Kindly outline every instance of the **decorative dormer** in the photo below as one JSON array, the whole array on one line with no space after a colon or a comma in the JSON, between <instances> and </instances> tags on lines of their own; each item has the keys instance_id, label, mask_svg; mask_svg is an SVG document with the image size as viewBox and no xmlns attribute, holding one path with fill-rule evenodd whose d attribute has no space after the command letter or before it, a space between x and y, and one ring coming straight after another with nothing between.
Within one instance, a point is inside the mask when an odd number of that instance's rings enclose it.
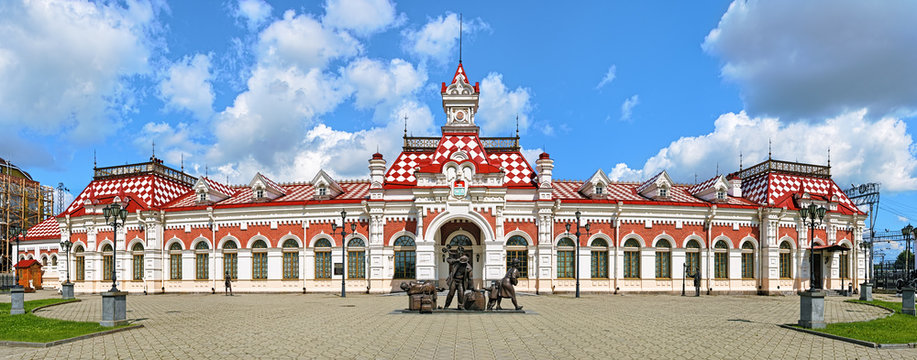
<instances>
[{"instance_id":1,"label":"decorative dormer","mask_svg":"<svg viewBox=\"0 0 917 360\"><path fill-rule=\"evenodd\" d=\"M343 188L326 173L322 170L319 171L311 182L315 190L314 195L314 200L326 200L331 199L343 193Z\"/></svg>"},{"instance_id":2,"label":"decorative dormer","mask_svg":"<svg viewBox=\"0 0 917 360\"><path fill-rule=\"evenodd\" d=\"M728 192L731 186L724 176L719 175L692 187L688 191L693 195L703 200L711 202L725 202L728 198Z\"/></svg>"},{"instance_id":3,"label":"decorative dormer","mask_svg":"<svg viewBox=\"0 0 917 360\"><path fill-rule=\"evenodd\" d=\"M478 107L479 97L479 84L475 83L473 87L468 80L465 72L460 62L450 85L442 84L442 89L443 109L447 116L447 124L443 128L444 131L455 131L478 132L478 128L473 121Z\"/></svg>"},{"instance_id":4,"label":"decorative dormer","mask_svg":"<svg viewBox=\"0 0 917 360\"><path fill-rule=\"evenodd\" d=\"M229 186L224 185L205 177L200 177L192 188L195 192L196 196L196 202L200 204L205 204L218 202L226 199L232 196L234 192Z\"/></svg>"},{"instance_id":5,"label":"decorative dormer","mask_svg":"<svg viewBox=\"0 0 917 360\"><path fill-rule=\"evenodd\" d=\"M266 201L273 200L286 194L285 191L282 187L259 172L255 176L252 180L249 185L252 190L252 197L253 201Z\"/></svg>"},{"instance_id":6,"label":"decorative dormer","mask_svg":"<svg viewBox=\"0 0 917 360\"><path fill-rule=\"evenodd\" d=\"M665 170L662 171L636 188L636 190L639 194L652 199L659 200L669 200L672 196L670 192L675 182L673 182Z\"/></svg>"},{"instance_id":7,"label":"decorative dormer","mask_svg":"<svg viewBox=\"0 0 917 360\"><path fill-rule=\"evenodd\" d=\"M587 180L583 184L578 190L583 195L593 199L603 199L608 197L607 187L611 182L603 170L599 169Z\"/></svg>"}]
</instances>

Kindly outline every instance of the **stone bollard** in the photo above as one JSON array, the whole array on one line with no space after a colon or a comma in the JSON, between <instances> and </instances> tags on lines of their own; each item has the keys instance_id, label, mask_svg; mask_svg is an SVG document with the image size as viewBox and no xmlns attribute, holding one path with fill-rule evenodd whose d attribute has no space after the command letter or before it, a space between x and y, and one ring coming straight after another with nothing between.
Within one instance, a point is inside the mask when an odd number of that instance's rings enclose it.
<instances>
[{"instance_id":1,"label":"stone bollard","mask_svg":"<svg viewBox=\"0 0 917 360\"><path fill-rule=\"evenodd\" d=\"M13 315L24 314L24 289L20 286L16 286L10 289L11 293L11 307L10 314Z\"/></svg>"},{"instance_id":2,"label":"stone bollard","mask_svg":"<svg viewBox=\"0 0 917 360\"><path fill-rule=\"evenodd\" d=\"M872 295L872 284L868 283L862 283L860 286L860 295L859 300L866 301L871 301L873 300Z\"/></svg>"},{"instance_id":3,"label":"stone bollard","mask_svg":"<svg viewBox=\"0 0 917 360\"><path fill-rule=\"evenodd\" d=\"M72 283L66 283L62 284L61 292L63 300L64 299L74 299L74 284Z\"/></svg>"},{"instance_id":4,"label":"stone bollard","mask_svg":"<svg viewBox=\"0 0 917 360\"><path fill-rule=\"evenodd\" d=\"M100 325L108 327L123 325L127 324L126 315L126 298L127 292L121 291L116 292L102 292L102 320L100 321Z\"/></svg>"},{"instance_id":5,"label":"stone bollard","mask_svg":"<svg viewBox=\"0 0 917 360\"><path fill-rule=\"evenodd\" d=\"M799 293L800 299L800 317L798 325L802 327L820 329L827 327L824 320L824 300L826 293L824 290L815 289L813 290L804 291Z\"/></svg>"},{"instance_id":6,"label":"stone bollard","mask_svg":"<svg viewBox=\"0 0 917 360\"><path fill-rule=\"evenodd\" d=\"M915 288L911 287L906 287L902 289L902 313L908 315L915 316Z\"/></svg>"}]
</instances>

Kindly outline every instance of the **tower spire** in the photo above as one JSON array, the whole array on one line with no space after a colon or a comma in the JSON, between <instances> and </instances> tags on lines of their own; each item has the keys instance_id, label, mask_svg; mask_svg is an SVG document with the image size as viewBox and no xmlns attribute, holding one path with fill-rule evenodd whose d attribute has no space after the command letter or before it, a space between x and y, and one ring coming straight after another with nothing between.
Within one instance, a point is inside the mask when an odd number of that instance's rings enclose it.
<instances>
[{"instance_id":1,"label":"tower spire","mask_svg":"<svg viewBox=\"0 0 917 360\"><path fill-rule=\"evenodd\" d=\"M183 153L184 152L180 153L180 160L181 172L184 172L183 161Z\"/></svg>"},{"instance_id":2,"label":"tower spire","mask_svg":"<svg viewBox=\"0 0 917 360\"><path fill-rule=\"evenodd\" d=\"M93 153L93 164L94 169L97 168L97 160L96 151L94 148Z\"/></svg>"},{"instance_id":3,"label":"tower spire","mask_svg":"<svg viewBox=\"0 0 917 360\"><path fill-rule=\"evenodd\" d=\"M155 159L155 140L153 140L152 143L152 158Z\"/></svg>"},{"instance_id":4,"label":"tower spire","mask_svg":"<svg viewBox=\"0 0 917 360\"><path fill-rule=\"evenodd\" d=\"M772 149L771 138L769 138L768 143L768 160L771 160L772 156Z\"/></svg>"},{"instance_id":5,"label":"tower spire","mask_svg":"<svg viewBox=\"0 0 917 360\"><path fill-rule=\"evenodd\" d=\"M405 113L403 116L404 122L404 137L407 137L407 123L408 117Z\"/></svg>"},{"instance_id":6,"label":"tower spire","mask_svg":"<svg viewBox=\"0 0 917 360\"><path fill-rule=\"evenodd\" d=\"M743 169L743 156L742 151L740 151L739 168L740 168L739 170L740 174Z\"/></svg>"},{"instance_id":7,"label":"tower spire","mask_svg":"<svg viewBox=\"0 0 917 360\"><path fill-rule=\"evenodd\" d=\"M827 151L827 165L830 169L831 163L830 164L831 157L830 159L831 151L830 146L829 144Z\"/></svg>"},{"instance_id":8,"label":"tower spire","mask_svg":"<svg viewBox=\"0 0 917 360\"><path fill-rule=\"evenodd\" d=\"M518 112L516 115L516 136L518 139L519 135L519 121Z\"/></svg>"},{"instance_id":9,"label":"tower spire","mask_svg":"<svg viewBox=\"0 0 917 360\"><path fill-rule=\"evenodd\" d=\"M462 40L463 20L463 16L460 12L460 29L459 33L460 37L459 62L461 65L462 61Z\"/></svg>"}]
</instances>

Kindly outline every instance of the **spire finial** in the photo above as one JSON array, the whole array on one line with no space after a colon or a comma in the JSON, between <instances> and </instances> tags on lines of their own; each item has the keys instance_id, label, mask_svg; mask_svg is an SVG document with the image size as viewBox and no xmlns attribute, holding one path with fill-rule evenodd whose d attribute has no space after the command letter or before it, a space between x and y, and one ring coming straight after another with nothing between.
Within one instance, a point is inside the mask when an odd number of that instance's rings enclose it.
<instances>
[{"instance_id":1,"label":"spire finial","mask_svg":"<svg viewBox=\"0 0 917 360\"><path fill-rule=\"evenodd\" d=\"M155 140L153 140L152 143L152 158L155 159Z\"/></svg>"},{"instance_id":2,"label":"spire finial","mask_svg":"<svg viewBox=\"0 0 917 360\"><path fill-rule=\"evenodd\" d=\"M181 172L184 172L183 161L183 152L181 152L180 155L180 162Z\"/></svg>"},{"instance_id":3,"label":"spire finial","mask_svg":"<svg viewBox=\"0 0 917 360\"><path fill-rule=\"evenodd\" d=\"M740 167L739 171L741 172L743 169L743 155L741 150L740 152L739 167Z\"/></svg>"},{"instance_id":4,"label":"spire finial","mask_svg":"<svg viewBox=\"0 0 917 360\"><path fill-rule=\"evenodd\" d=\"M518 139L519 135L519 117L517 112L516 117L516 136Z\"/></svg>"},{"instance_id":5,"label":"spire finial","mask_svg":"<svg viewBox=\"0 0 917 360\"><path fill-rule=\"evenodd\" d=\"M462 61L462 40L463 20L463 16L460 12L460 41L459 62L461 65Z\"/></svg>"},{"instance_id":6,"label":"spire finial","mask_svg":"<svg viewBox=\"0 0 917 360\"><path fill-rule=\"evenodd\" d=\"M827 151L827 165L830 169L831 164L830 162L831 158L830 157L831 153L831 149L829 144Z\"/></svg>"},{"instance_id":7,"label":"spire finial","mask_svg":"<svg viewBox=\"0 0 917 360\"><path fill-rule=\"evenodd\" d=\"M97 168L97 160L96 151L94 148L93 153L93 164L94 169Z\"/></svg>"},{"instance_id":8,"label":"spire finial","mask_svg":"<svg viewBox=\"0 0 917 360\"><path fill-rule=\"evenodd\" d=\"M716 166L716 170L715 175L717 175L718 177L719 173L719 164L717 161Z\"/></svg>"},{"instance_id":9,"label":"spire finial","mask_svg":"<svg viewBox=\"0 0 917 360\"><path fill-rule=\"evenodd\" d=\"M404 122L404 137L407 137L407 125L408 117L405 113L403 116Z\"/></svg>"},{"instance_id":10,"label":"spire finial","mask_svg":"<svg viewBox=\"0 0 917 360\"><path fill-rule=\"evenodd\" d=\"M769 138L768 143L768 160L771 160L772 156L772 147L771 138Z\"/></svg>"},{"instance_id":11,"label":"spire finial","mask_svg":"<svg viewBox=\"0 0 917 360\"><path fill-rule=\"evenodd\" d=\"M205 177L208 177L209 175L209 169L208 165L205 165Z\"/></svg>"}]
</instances>

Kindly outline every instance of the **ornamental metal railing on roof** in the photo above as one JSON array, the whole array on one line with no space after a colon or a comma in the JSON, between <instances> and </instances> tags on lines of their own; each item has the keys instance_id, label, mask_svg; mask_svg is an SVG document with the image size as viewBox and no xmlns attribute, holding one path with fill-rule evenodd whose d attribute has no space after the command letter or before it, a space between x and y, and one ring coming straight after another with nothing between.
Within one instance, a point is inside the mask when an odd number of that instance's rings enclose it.
<instances>
[{"instance_id":1,"label":"ornamental metal railing on roof","mask_svg":"<svg viewBox=\"0 0 917 360\"><path fill-rule=\"evenodd\" d=\"M486 151L519 151L519 137L481 137L480 140ZM404 142L403 151L413 151L415 152L434 151L438 145L441 137L404 137Z\"/></svg>"},{"instance_id":2,"label":"ornamental metal railing on roof","mask_svg":"<svg viewBox=\"0 0 917 360\"><path fill-rule=\"evenodd\" d=\"M106 167L99 167L94 169L94 180L98 180L150 174L154 174L190 187L196 182L197 178L184 173L161 164L161 160L154 159L149 162Z\"/></svg>"},{"instance_id":3,"label":"ornamental metal railing on roof","mask_svg":"<svg viewBox=\"0 0 917 360\"><path fill-rule=\"evenodd\" d=\"M765 174L776 172L788 174L821 178L830 179L830 166L826 166L776 160L767 160L763 162L738 172L737 176L742 179L750 179Z\"/></svg>"}]
</instances>

